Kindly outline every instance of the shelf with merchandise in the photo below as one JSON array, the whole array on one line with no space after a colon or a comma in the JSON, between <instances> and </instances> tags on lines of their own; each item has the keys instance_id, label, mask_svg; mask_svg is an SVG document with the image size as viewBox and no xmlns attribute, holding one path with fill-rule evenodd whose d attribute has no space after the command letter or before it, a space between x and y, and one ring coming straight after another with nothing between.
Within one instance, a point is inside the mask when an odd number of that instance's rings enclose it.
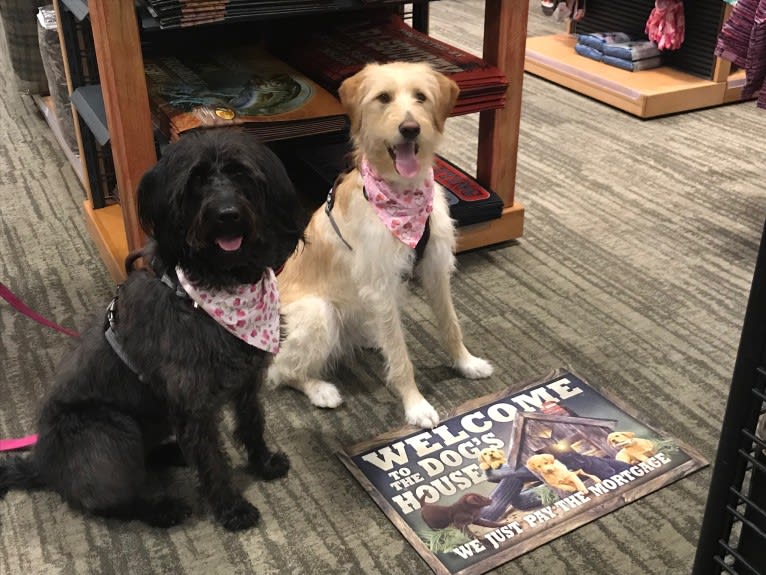
<instances>
[{"instance_id":1,"label":"shelf with merchandise","mask_svg":"<svg viewBox=\"0 0 766 575\"><path fill-rule=\"evenodd\" d=\"M118 282L124 279L123 261L128 251L141 246L145 240L139 224L134 194L143 173L156 162L158 150L157 134L153 127L144 68L140 12L130 5L102 0L89 0L87 20L91 28L98 80L102 95L119 201L98 209L90 192L85 203L85 214L89 230L112 276ZM525 27L528 5L487 0L485 17L484 59L500 68L509 81L505 108L480 112L479 150L476 177L482 184L496 191L503 201L501 218L464 227L459 230L458 245L462 251L519 238L523 231L523 207L514 199L515 177L524 47L522 31ZM426 2L414 6L413 25L427 25L428 16ZM185 34L184 30L152 32L158 34ZM57 13L62 10L58 2L76 2L80 0L57 0ZM375 2L368 5L378 7L382 3Z\"/></svg>"},{"instance_id":2,"label":"shelf with merchandise","mask_svg":"<svg viewBox=\"0 0 766 575\"><path fill-rule=\"evenodd\" d=\"M585 18L579 22L569 22L568 33L528 38L526 44L525 71L642 118L650 118L730 103L739 100L744 80L744 71L733 70L729 62L715 57L714 50L718 31L730 12L730 8L720 0L701 0L687 10L686 40L680 50L665 53L663 67L633 72L624 70L580 56L575 52L576 34L598 31L628 31L640 37L647 16L653 4L653 0L594 0L588 2Z\"/></svg>"}]
</instances>

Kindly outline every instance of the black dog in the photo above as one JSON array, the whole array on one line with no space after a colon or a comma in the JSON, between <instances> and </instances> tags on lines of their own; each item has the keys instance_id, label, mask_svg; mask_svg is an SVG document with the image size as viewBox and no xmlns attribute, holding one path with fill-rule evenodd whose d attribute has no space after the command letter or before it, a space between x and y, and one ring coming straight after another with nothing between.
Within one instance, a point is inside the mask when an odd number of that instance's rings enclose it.
<instances>
[{"instance_id":1,"label":"black dog","mask_svg":"<svg viewBox=\"0 0 766 575\"><path fill-rule=\"evenodd\" d=\"M254 527L260 514L234 486L230 466L223 452L218 426L223 404L233 399L236 422L235 436L247 450L249 470L265 480L285 476L290 466L286 454L270 452L263 439L264 422L257 394L271 354L252 346L233 334L196 305L178 284L176 266L195 288L228 291L256 282L281 266L303 238L296 193L280 161L270 150L242 133L217 130L183 136L142 179L138 192L138 210L143 229L153 240L141 255L148 267L131 272L107 318L83 335L78 348L61 364L54 389L43 405L39 423L39 440L29 458L15 457L0 464L0 498L10 488L50 488L58 493L72 506L98 515L141 520L158 527L179 524L190 511L182 501L166 496L147 493L147 463L158 448L172 452L168 439L175 435L184 459L197 471L201 489L218 521L230 531ZM111 324L116 345L110 345L105 334ZM132 268L135 255L125 265Z\"/></svg>"}]
</instances>

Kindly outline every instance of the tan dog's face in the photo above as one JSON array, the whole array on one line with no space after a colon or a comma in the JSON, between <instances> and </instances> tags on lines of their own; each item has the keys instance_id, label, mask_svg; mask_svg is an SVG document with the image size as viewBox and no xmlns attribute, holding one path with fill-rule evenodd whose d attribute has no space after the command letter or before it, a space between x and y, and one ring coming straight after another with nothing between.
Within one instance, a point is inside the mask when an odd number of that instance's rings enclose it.
<instances>
[{"instance_id":1,"label":"tan dog's face","mask_svg":"<svg viewBox=\"0 0 766 575\"><path fill-rule=\"evenodd\" d=\"M480 468L486 470L491 468L494 469L498 469L507 462L507 458L502 450L495 448L484 448L479 453L478 457Z\"/></svg>"},{"instance_id":2,"label":"tan dog's face","mask_svg":"<svg viewBox=\"0 0 766 575\"><path fill-rule=\"evenodd\" d=\"M539 454L531 456L527 461L526 466L530 471L543 475L546 475L554 473L559 473L562 469L566 470L565 466L556 460L553 455L547 454Z\"/></svg>"},{"instance_id":3,"label":"tan dog's face","mask_svg":"<svg viewBox=\"0 0 766 575\"><path fill-rule=\"evenodd\" d=\"M612 447L617 449L625 447L631 445L635 434L631 432L614 432L607 435L607 440Z\"/></svg>"},{"instance_id":4,"label":"tan dog's face","mask_svg":"<svg viewBox=\"0 0 766 575\"><path fill-rule=\"evenodd\" d=\"M446 121L455 104L459 91L455 82L425 64L396 62L387 64L370 64L353 76L345 80L339 90L340 99L351 120L351 133L358 152L364 155L379 174L388 180L411 180L423 177L430 167Z\"/></svg>"}]
</instances>

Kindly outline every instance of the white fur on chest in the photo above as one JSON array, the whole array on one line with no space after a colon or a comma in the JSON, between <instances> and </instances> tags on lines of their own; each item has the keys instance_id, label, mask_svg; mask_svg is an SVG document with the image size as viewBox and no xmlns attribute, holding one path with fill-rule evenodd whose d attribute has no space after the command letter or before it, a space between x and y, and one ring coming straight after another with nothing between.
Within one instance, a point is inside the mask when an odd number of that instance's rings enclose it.
<instances>
[{"instance_id":1,"label":"white fur on chest","mask_svg":"<svg viewBox=\"0 0 766 575\"><path fill-rule=\"evenodd\" d=\"M348 273L348 288L359 294L359 290L370 289L378 291L382 289L392 293L396 292L400 299L406 292L406 283L402 279L412 275L416 260L415 251L396 237L392 233L380 219L362 193L360 177L358 190L353 193L347 213L353 217L334 216L344 239L348 242L352 249L343 246L341 250L341 259ZM429 221L430 233L424 257L428 258L431 251L439 253L441 258L445 252L453 252L455 242L454 229L445 195L441 186L435 184L433 207ZM328 220L324 227L330 229L331 225ZM331 234L336 235L334 231L328 230ZM343 244L338 236L337 240Z\"/></svg>"}]
</instances>

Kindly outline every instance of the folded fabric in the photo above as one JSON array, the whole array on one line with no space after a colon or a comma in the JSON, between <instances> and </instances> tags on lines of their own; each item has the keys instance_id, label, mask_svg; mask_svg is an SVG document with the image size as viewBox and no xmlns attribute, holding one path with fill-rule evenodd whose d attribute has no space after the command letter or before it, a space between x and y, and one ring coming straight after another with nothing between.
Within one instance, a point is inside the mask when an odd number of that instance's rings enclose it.
<instances>
[{"instance_id":1,"label":"folded fabric","mask_svg":"<svg viewBox=\"0 0 766 575\"><path fill-rule=\"evenodd\" d=\"M653 41L645 40L638 40L604 45L603 50L604 55L631 61L635 61L660 56L661 52Z\"/></svg>"},{"instance_id":2,"label":"folded fabric","mask_svg":"<svg viewBox=\"0 0 766 575\"><path fill-rule=\"evenodd\" d=\"M575 50L578 54L589 58L597 61L601 61L603 55L602 52L589 46L578 43L575 46Z\"/></svg>"},{"instance_id":3,"label":"folded fabric","mask_svg":"<svg viewBox=\"0 0 766 575\"><path fill-rule=\"evenodd\" d=\"M662 58L658 56L635 61L631 61L616 57L603 55L602 58L602 62L630 71L638 71L660 67L662 63Z\"/></svg>"},{"instance_id":4,"label":"folded fabric","mask_svg":"<svg viewBox=\"0 0 766 575\"><path fill-rule=\"evenodd\" d=\"M632 39L628 34L621 32L604 32L600 33L583 34L577 34L578 43L585 45L600 51L603 51L603 47L608 44L630 42Z\"/></svg>"}]
</instances>

